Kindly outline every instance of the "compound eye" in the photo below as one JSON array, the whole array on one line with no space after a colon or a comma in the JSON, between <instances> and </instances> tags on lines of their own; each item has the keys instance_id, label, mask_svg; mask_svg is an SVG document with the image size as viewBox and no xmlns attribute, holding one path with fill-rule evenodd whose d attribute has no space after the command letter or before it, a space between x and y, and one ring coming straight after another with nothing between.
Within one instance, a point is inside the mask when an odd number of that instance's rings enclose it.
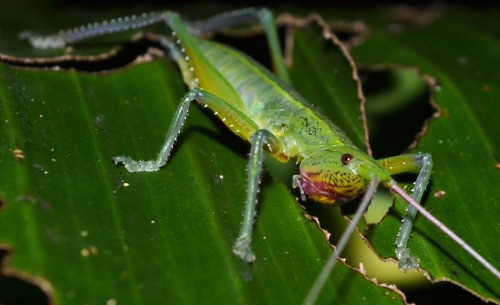
<instances>
[{"instance_id":1,"label":"compound eye","mask_svg":"<svg viewBox=\"0 0 500 305\"><path fill-rule=\"evenodd\" d=\"M353 158L354 157L350 154L346 153L341 156L341 163L344 165L348 165Z\"/></svg>"}]
</instances>

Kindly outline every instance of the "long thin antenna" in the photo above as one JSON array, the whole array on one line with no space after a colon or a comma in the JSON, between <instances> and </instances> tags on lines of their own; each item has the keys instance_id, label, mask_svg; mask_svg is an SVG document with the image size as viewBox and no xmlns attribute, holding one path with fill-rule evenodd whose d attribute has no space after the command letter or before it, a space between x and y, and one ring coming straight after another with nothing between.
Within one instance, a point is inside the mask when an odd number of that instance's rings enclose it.
<instances>
[{"instance_id":1,"label":"long thin antenna","mask_svg":"<svg viewBox=\"0 0 500 305\"><path fill-rule=\"evenodd\" d=\"M394 182L390 184L390 189L397 193L406 201L411 205L416 208L419 213L421 214L459 245L486 268L500 280L500 271L497 269L482 256L469 245L462 239L426 210L419 204L414 200L403 190Z\"/></svg>"},{"instance_id":2,"label":"long thin antenna","mask_svg":"<svg viewBox=\"0 0 500 305\"><path fill-rule=\"evenodd\" d=\"M355 229L360 219L371 201L379 182L378 177L374 176L371 181L368 191L366 193L351 222L345 231L325 265L313 284L303 302L303 305L310 305L315 303L331 272L344 249L348 241Z\"/></svg>"}]
</instances>

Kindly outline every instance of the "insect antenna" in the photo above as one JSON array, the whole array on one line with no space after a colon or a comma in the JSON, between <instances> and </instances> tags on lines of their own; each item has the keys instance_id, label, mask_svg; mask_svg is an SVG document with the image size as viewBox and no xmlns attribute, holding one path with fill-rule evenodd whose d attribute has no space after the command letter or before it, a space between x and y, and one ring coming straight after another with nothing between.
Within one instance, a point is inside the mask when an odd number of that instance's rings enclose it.
<instances>
[{"instance_id":1,"label":"insect antenna","mask_svg":"<svg viewBox=\"0 0 500 305\"><path fill-rule=\"evenodd\" d=\"M389 188L395 192L411 205L423 216L459 245L494 275L500 280L500 271L498 270L489 262L462 239L450 229L425 209L412 198L402 189L393 181L389 187Z\"/></svg>"},{"instance_id":2,"label":"insect antenna","mask_svg":"<svg viewBox=\"0 0 500 305\"><path fill-rule=\"evenodd\" d=\"M374 176L371 181L369 187L348 227L344 232L327 262L313 284L303 302L303 305L309 305L314 304L318 297L338 259L342 253L345 247L363 214L366 210L377 188L379 181L378 177Z\"/></svg>"}]
</instances>

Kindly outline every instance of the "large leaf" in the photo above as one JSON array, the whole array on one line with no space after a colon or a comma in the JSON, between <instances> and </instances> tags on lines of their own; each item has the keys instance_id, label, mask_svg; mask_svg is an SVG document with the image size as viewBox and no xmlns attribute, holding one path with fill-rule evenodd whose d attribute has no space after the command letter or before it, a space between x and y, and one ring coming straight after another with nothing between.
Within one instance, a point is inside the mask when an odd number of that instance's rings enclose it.
<instances>
[{"instance_id":1,"label":"large leaf","mask_svg":"<svg viewBox=\"0 0 500 305\"><path fill-rule=\"evenodd\" d=\"M0 68L1 82L1 194L4 208L0 214L0 242L11 260L4 259L4 273L33 282L46 290L51 302L62 304L137 303L203 303L296 304L301 302L331 251L323 233L308 219L286 186L264 177L254 247L258 260L250 266L232 255L231 248L239 230L245 193L247 145L198 108L193 108L167 168L155 173L133 174L113 165L111 156L125 154L140 158L151 158L156 155L176 107L185 90L179 74L170 62L151 53L139 63L111 72L91 73L62 69L20 68L16 59L6 57ZM397 290L377 286L357 272L340 264L319 302L339 302L357 304L366 300L391 303L403 301ZM345 76L353 72L343 56L336 55L342 72L332 75L334 85L346 81ZM356 105L356 84L349 80L342 92ZM84 59L63 64L79 66L93 65Z\"/></svg>"},{"instance_id":2,"label":"large leaf","mask_svg":"<svg viewBox=\"0 0 500 305\"><path fill-rule=\"evenodd\" d=\"M245 170L248 146L205 113L194 107L168 166L158 173L132 174L113 166L110 156L125 154L138 158L153 158L160 146L173 112L185 89L174 66L163 58L155 57L125 68L105 73L89 73L19 68L2 64L1 103L1 195L4 208L0 213L0 243L13 250L10 263L3 270L41 285L60 303L102 303L112 300L122 303L150 303L162 300L180 303L300 303L331 250L315 224L308 221L286 186L265 176L255 238L256 263L249 267L234 257L230 251L241 221L246 181ZM483 75L474 82L485 86L474 87L466 76L449 69L461 65L444 65L446 54L457 50L456 45L433 44L425 39L441 42L449 29L457 26L453 16L462 12L456 9L440 21L398 36L386 32L384 21L377 20L378 12L367 14L372 35L365 43L353 50L356 60L362 63L378 64L395 63L416 66L438 79L442 89L435 99L448 116L432 122L417 149L433 153L435 163L433 181L425 205L496 265L495 232L495 184L498 174L494 157L495 133L487 118L494 115L494 90L486 92L491 104L472 103L478 95L474 88L494 88L495 74L491 64L498 53L492 51L467 72ZM358 145L364 145L356 87L349 64L336 47L323 38L315 25L295 33L293 81L299 91L350 134ZM499 301L498 281L459 250L420 217L410 247L434 278L445 277L461 283L482 297ZM394 293L378 287L341 265L334 272L318 303L393 302ZM374 244L382 256L391 256L400 216L396 213L385 218L381 226L369 232ZM2 42L9 54L41 57L62 53L33 50L17 42ZM76 53L91 54L104 49L101 41L78 48ZM93 67L89 70L107 70L101 61L97 66L85 60L81 62L70 61L66 66ZM25 19L21 25L12 20L12 31L31 28ZM494 39L479 39L488 49L499 48ZM477 31L469 31L469 45L477 44ZM446 190L446 196L438 201L431 195L438 190ZM65 13L66 24L83 16ZM443 150L444 145L450 146L458 157L450 161L450 150ZM471 205L492 201L487 210ZM10 33L1 40L14 39L16 33ZM458 221L464 219L465 228L460 228ZM49 24L53 31L62 25ZM478 169L478 163L491 165Z\"/></svg>"}]
</instances>

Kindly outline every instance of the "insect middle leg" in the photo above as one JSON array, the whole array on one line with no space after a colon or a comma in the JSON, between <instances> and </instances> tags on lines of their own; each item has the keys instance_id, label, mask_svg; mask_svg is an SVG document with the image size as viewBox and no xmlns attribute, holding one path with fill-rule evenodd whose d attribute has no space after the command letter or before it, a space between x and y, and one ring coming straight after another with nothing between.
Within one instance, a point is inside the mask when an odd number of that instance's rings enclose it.
<instances>
[{"instance_id":1,"label":"insect middle leg","mask_svg":"<svg viewBox=\"0 0 500 305\"><path fill-rule=\"evenodd\" d=\"M257 126L249 118L234 107L212 94L199 89L192 89L184 98L176 111L163 145L156 159L151 161L135 161L129 157L121 156L112 158L116 164L122 163L129 172L156 171L166 164L174 143L188 115L188 109L192 101L196 101L215 112L222 120L227 125L237 134L246 135L250 135L251 148L248 169L248 176L247 195L245 203L244 218L240 233L233 248L233 253L245 261L252 262L256 259L251 249L251 244L253 232L253 226L257 201L257 195L262 169L264 147L268 147L271 152L279 152L281 147L279 140L267 130L257 130Z\"/></svg>"},{"instance_id":2,"label":"insect middle leg","mask_svg":"<svg viewBox=\"0 0 500 305\"><path fill-rule=\"evenodd\" d=\"M281 144L277 138L267 130L262 129L257 131L252 135L251 140L252 144L250 154L248 168L248 179L247 194L244 213L244 220L238 237L233 249L233 253L245 261L250 262L255 261L255 256L251 249L251 244L253 233L253 224L255 216L256 205L258 200L257 197L258 190L262 169L263 157L263 148L267 146L271 152L275 152L279 151Z\"/></svg>"},{"instance_id":3,"label":"insect middle leg","mask_svg":"<svg viewBox=\"0 0 500 305\"><path fill-rule=\"evenodd\" d=\"M415 154L408 154L379 160L379 162L391 175L408 172L419 171L417 178L414 183L411 197L419 204L428 184L431 175L432 163L431 155L427 153L417 153ZM410 237L417 211L413 206L409 206L408 208L397 237L396 244L396 255L398 259L398 267L402 270L406 271L410 269L418 269L418 261L415 257L411 256L410 252L407 246L409 238Z\"/></svg>"},{"instance_id":4,"label":"insect middle leg","mask_svg":"<svg viewBox=\"0 0 500 305\"><path fill-rule=\"evenodd\" d=\"M116 164L122 163L129 172L156 171L166 164L175 141L187 117L189 108L192 101L196 101L203 106L212 109L235 133L244 135L251 134L258 128L254 122L250 120L247 116L227 102L212 94L203 90L194 88L184 96L174 115L174 117L168 131L163 145L156 159L151 161L135 161L128 157L122 156L112 157Z\"/></svg>"}]
</instances>

